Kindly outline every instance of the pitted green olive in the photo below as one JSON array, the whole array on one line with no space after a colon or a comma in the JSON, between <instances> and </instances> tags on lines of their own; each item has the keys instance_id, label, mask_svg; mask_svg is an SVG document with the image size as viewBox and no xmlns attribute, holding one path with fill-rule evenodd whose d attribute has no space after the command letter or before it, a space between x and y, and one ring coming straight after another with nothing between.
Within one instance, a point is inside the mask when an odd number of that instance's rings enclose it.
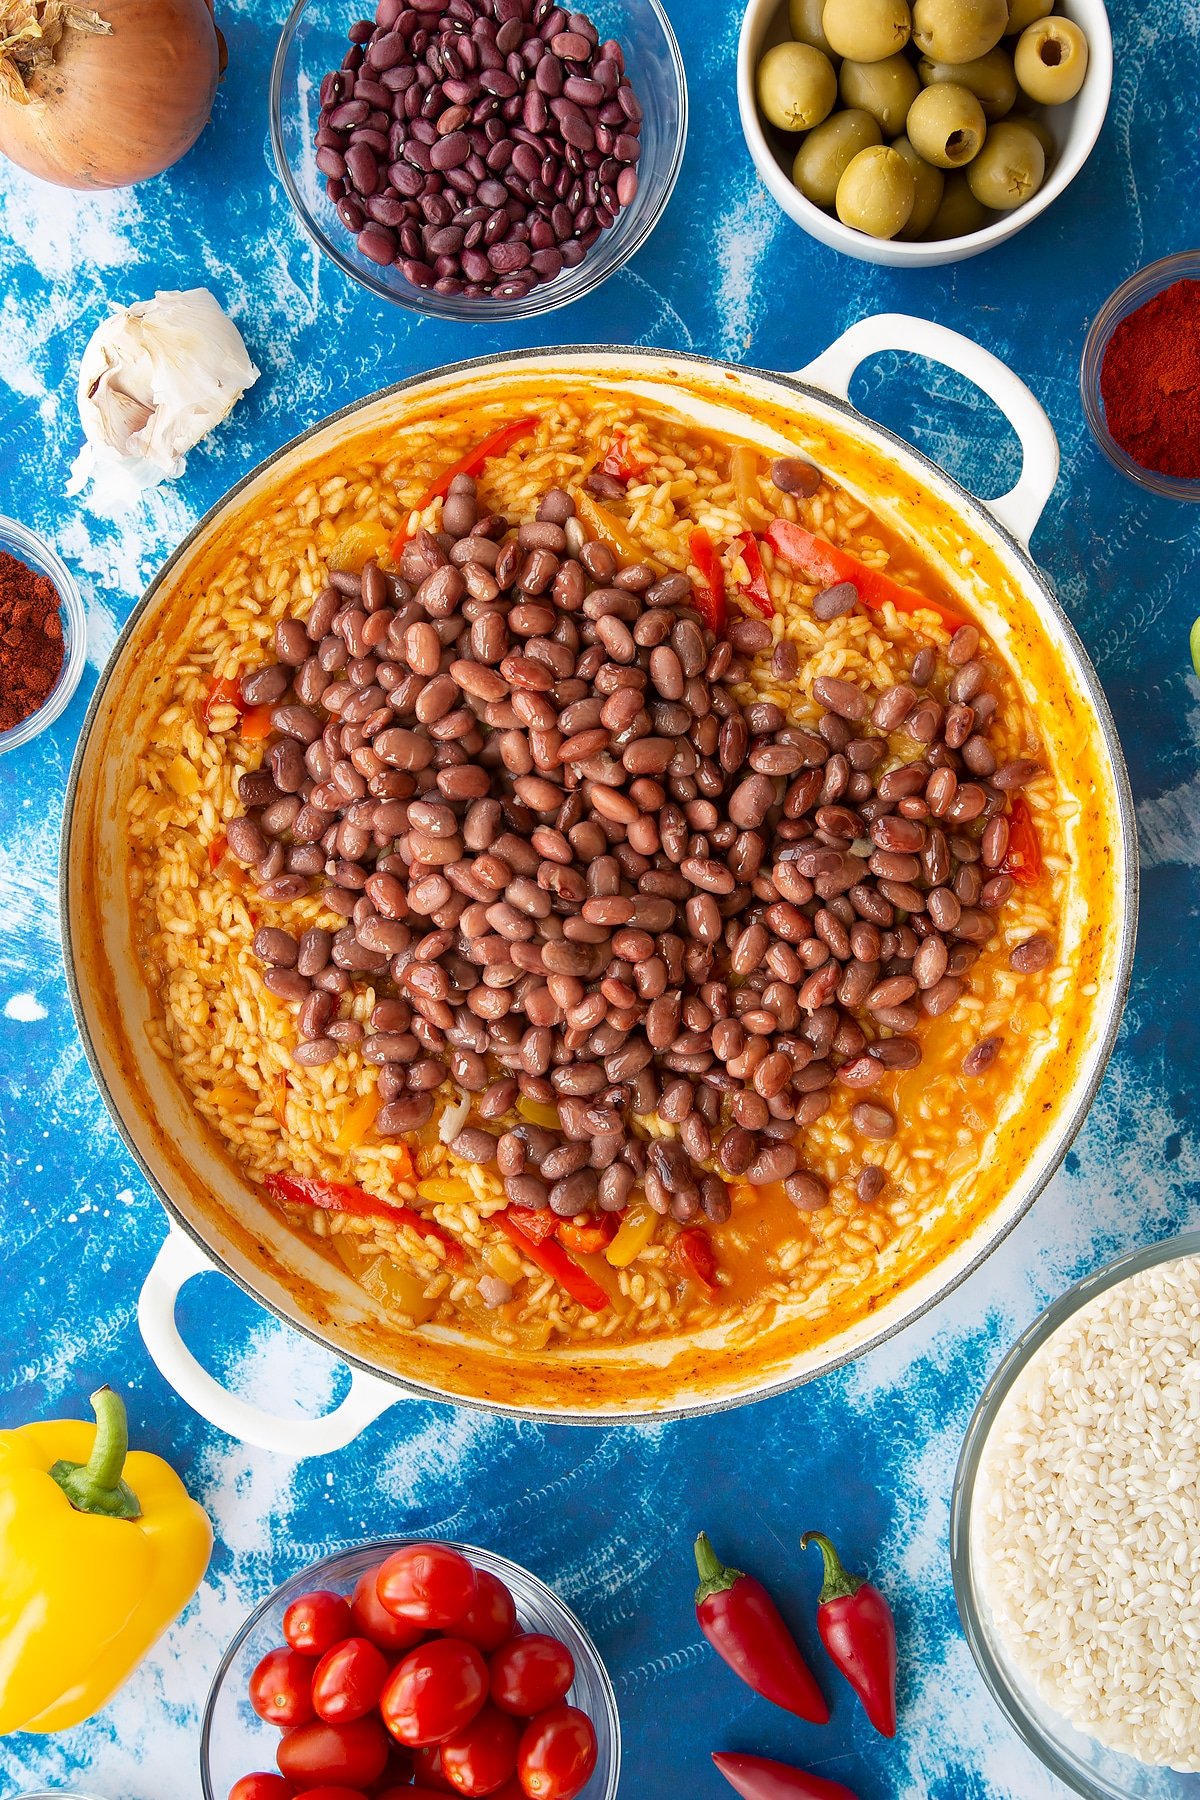
<instances>
[{"instance_id":1,"label":"pitted green olive","mask_svg":"<svg viewBox=\"0 0 1200 1800\"><path fill-rule=\"evenodd\" d=\"M923 57L918 64L919 77L926 86L947 82L955 83L968 89L978 98L987 121L995 121L1010 112L1017 99L1017 84L1012 57L1007 50L997 47L981 57L962 64L935 62Z\"/></svg>"},{"instance_id":2,"label":"pitted green olive","mask_svg":"<svg viewBox=\"0 0 1200 1800\"><path fill-rule=\"evenodd\" d=\"M1009 0L1009 17L1005 36L1018 36L1031 24L1053 12L1054 0Z\"/></svg>"},{"instance_id":3,"label":"pitted green olive","mask_svg":"<svg viewBox=\"0 0 1200 1800\"><path fill-rule=\"evenodd\" d=\"M860 151L848 165L839 182L836 195L836 208L839 219L845 224L876 238L889 239L897 235L910 218L916 195L915 177L906 160L891 146L878 145Z\"/></svg>"},{"instance_id":4,"label":"pitted green olive","mask_svg":"<svg viewBox=\"0 0 1200 1800\"><path fill-rule=\"evenodd\" d=\"M972 193L981 204L994 210L1009 211L1029 200L1042 184L1045 172L1045 155L1038 138L1023 121L1002 120L991 130L982 149L965 172Z\"/></svg>"},{"instance_id":5,"label":"pitted green olive","mask_svg":"<svg viewBox=\"0 0 1200 1800\"><path fill-rule=\"evenodd\" d=\"M894 137L902 132L909 109L921 89L916 71L904 55L898 54L877 62L865 63L848 59L842 63L839 80L839 90L844 106L864 109L878 121L885 137Z\"/></svg>"},{"instance_id":6,"label":"pitted green olive","mask_svg":"<svg viewBox=\"0 0 1200 1800\"><path fill-rule=\"evenodd\" d=\"M987 130L983 109L975 95L963 86L948 82L936 84L923 90L913 103L907 117L907 134L918 154L940 169L960 168L972 161L983 145Z\"/></svg>"},{"instance_id":7,"label":"pitted green olive","mask_svg":"<svg viewBox=\"0 0 1200 1800\"><path fill-rule=\"evenodd\" d=\"M879 61L904 49L911 35L911 16L908 0L825 0L822 22L825 35L837 54L861 62Z\"/></svg>"},{"instance_id":8,"label":"pitted green olive","mask_svg":"<svg viewBox=\"0 0 1200 1800\"><path fill-rule=\"evenodd\" d=\"M984 55L998 43L1008 24L1008 0L916 0L913 9L913 40L921 54L934 61L958 64L974 60Z\"/></svg>"},{"instance_id":9,"label":"pitted green olive","mask_svg":"<svg viewBox=\"0 0 1200 1800\"><path fill-rule=\"evenodd\" d=\"M1014 57L1016 76L1022 90L1033 100L1042 104L1052 105L1069 101L1078 94L1086 76L1089 58L1088 42L1082 30L1071 20L1053 15L1030 25L1018 40Z\"/></svg>"},{"instance_id":10,"label":"pitted green olive","mask_svg":"<svg viewBox=\"0 0 1200 1800\"><path fill-rule=\"evenodd\" d=\"M824 32L822 18L825 0L789 0L789 28L793 39L813 46L832 58L835 53Z\"/></svg>"},{"instance_id":11,"label":"pitted green olive","mask_svg":"<svg viewBox=\"0 0 1200 1800\"><path fill-rule=\"evenodd\" d=\"M966 171L957 171L946 175L942 200L925 234L925 241L941 240L966 236L981 229L992 221L992 216L981 202L977 200L968 184Z\"/></svg>"},{"instance_id":12,"label":"pitted green olive","mask_svg":"<svg viewBox=\"0 0 1200 1800\"><path fill-rule=\"evenodd\" d=\"M798 132L812 128L827 116L837 96L837 79L829 59L814 47L802 43L790 42L777 45L767 51L758 66L757 89L760 110L767 121L785 131Z\"/></svg>"},{"instance_id":13,"label":"pitted green olive","mask_svg":"<svg viewBox=\"0 0 1200 1800\"><path fill-rule=\"evenodd\" d=\"M902 135L892 146L906 161L913 173L916 187L913 209L906 225L897 235L903 241L914 241L922 237L928 228L942 201L945 179L941 170L924 161L913 148L908 138Z\"/></svg>"},{"instance_id":14,"label":"pitted green olive","mask_svg":"<svg viewBox=\"0 0 1200 1800\"><path fill-rule=\"evenodd\" d=\"M849 162L863 149L881 143L881 132L878 122L868 113L860 109L846 109L832 115L806 135L794 159L792 175L796 187L813 203L827 209L834 207L838 184Z\"/></svg>"}]
</instances>

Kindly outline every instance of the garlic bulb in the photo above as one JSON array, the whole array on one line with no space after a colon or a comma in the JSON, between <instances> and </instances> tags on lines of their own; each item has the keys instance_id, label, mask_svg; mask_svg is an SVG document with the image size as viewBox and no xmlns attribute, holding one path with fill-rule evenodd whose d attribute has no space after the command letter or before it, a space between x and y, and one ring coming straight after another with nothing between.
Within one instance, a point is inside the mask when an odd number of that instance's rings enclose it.
<instances>
[{"instance_id":1,"label":"garlic bulb","mask_svg":"<svg viewBox=\"0 0 1200 1800\"><path fill-rule=\"evenodd\" d=\"M186 453L222 420L261 373L250 360L240 333L209 290L197 288L183 292L161 292L150 300L118 308L95 331L85 351L79 374L78 402L86 443L72 466L67 493L78 493L92 480L94 498L108 501L114 510L129 509L145 489L184 472Z\"/></svg>"}]
</instances>

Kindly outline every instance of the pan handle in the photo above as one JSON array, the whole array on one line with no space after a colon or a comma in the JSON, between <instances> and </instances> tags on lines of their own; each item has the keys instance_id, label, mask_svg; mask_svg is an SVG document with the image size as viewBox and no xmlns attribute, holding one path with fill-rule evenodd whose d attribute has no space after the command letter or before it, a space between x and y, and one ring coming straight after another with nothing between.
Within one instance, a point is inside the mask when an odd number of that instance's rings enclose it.
<instances>
[{"instance_id":1,"label":"pan handle","mask_svg":"<svg viewBox=\"0 0 1200 1800\"><path fill-rule=\"evenodd\" d=\"M829 348L799 372L800 377L848 401L850 381L860 364L870 355L887 350L918 354L955 370L976 385L993 400L1015 430L1022 448L1023 461L1020 479L1008 493L982 504L1023 544L1027 544L1055 487L1060 461L1058 441L1047 413L1024 382L994 355L969 338L936 322L898 313L881 313L862 319L845 331Z\"/></svg>"},{"instance_id":2,"label":"pan handle","mask_svg":"<svg viewBox=\"0 0 1200 1800\"><path fill-rule=\"evenodd\" d=\"M401 1397L396 1388L355 1368L348 1393L338 1406L322 1417L310 1419L281 1418L263 1411L228 1391L202 1367L184 1343L174 1317L178 1295L189 1278L213 1270L213 1264L184 1233L172 1227L145 1280L138 1303L139 1324L148 1352L167 1382L193 1410L217 1428L246 1443L294 1459L328 1454L346 1446Z\"/></svg>"}]
</instances>

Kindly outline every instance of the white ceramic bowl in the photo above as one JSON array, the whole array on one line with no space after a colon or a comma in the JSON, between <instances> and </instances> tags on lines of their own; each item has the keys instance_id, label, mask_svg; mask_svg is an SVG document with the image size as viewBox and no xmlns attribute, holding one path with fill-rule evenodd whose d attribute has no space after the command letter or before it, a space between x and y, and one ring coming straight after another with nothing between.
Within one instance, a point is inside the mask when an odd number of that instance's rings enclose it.
<instances>
[{"instance_id":1,"label":"white ceramic bowl","mask_svg":"<svg viewBox=\"0 0 1200 1800\"><path fill-rule=\"evenodd\" d=\"M1112 89L1113 55L1111 31L1104 0L1059 0L1056 10L1078 23L1089 41L1089 64L1083 87L1073 102L1040 111L1044 122L1057 138L1059 151L1042 188L1030 201L974 233L934 242L879 240L846 226L805 198L793 184L789 169L801 138L788 139L765 128L755 100L755 71L764 49L788 35L785 28L787 0L749 0L740 34L737 64L737 90L742 129L760 177L784 212L807 233L832 248L863 261L900 267L929 267L974 257L1008 240L1045 211L1066 188L1085 164L1104 122Z\"/></svg>"}]
</instances>

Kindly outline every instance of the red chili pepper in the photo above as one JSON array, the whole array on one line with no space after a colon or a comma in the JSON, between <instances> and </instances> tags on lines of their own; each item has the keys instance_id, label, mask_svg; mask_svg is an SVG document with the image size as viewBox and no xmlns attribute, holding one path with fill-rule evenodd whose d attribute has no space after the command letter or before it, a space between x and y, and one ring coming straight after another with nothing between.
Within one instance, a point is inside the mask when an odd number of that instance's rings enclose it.
<instances>
[{"instance_id":1,"label":"red chili pepper","mask_svg":"<svg viewBox=\"0 0 1200 1800\"><path fill-rule=\"evenodd\" d=\"M887 1601L878 1588L864 1578L846 1572L830 1539L820 1532L806 1532L800 1541L803 1549L816 1542L824 1558L824 1582L819 1598L817 1620L821 1639L829 1655L857 1693L873 1726L884 1736L893 1737L896 1731L896 1679L897 1657L894 1619Z\"/></svg>"},{"instance_id":2,"label":"red chili pepper","mask_svg":"<svg viewBox=\"0 0 1200 1800\"><path fill-rule=\"evenodd\" d=\"M609 1297L584 1269L579 1267L552 1237L538 1242L526 1232L523 1213L508 1211L494 1215L496 1224L543 1272L550 1275L575 1300L587 1310L598 1313L610 1305ZM532 1218L540 1215L528 1214Z\"/></svg>"},{"instance_id":3,"label":"red chili pepper","mask_svg":"<svg viewBox=\"0 0 1200 1800\"><path fill-rule=\"evenodd\" d=\"M890 602L898 612L909 615L924 611L932 612L952 634L966 622L963 616L918 591L902 586L884 573L869 568L856 557L790 521L781 519L773 522L765 535L775 550L809 579L826 587L849 581L855 586L862 604L870 610L879 610Z\"/></svg>"},{"instance_id":4,"label":"red chili pepper","mask_svg":"<svg viewBox=\"0 0 1200 1800\"><path fill-rule=\"evenodd\" d=\"M1008 820L1009 834L1007 850L1000 869L1021 885L1031 886L1036 884L1042 874L1042 860L1039 841L1031 810L1023 798L1016 796L1011 802Z\"/></svg>"},{"instance_id":5,"label":"red chili pepper","mask_svg":"<svg viewBox=\"0 0 1200 1800\"><path fill-rule=\"evenodd\" d=\"M463 1261L463 1248L457 1240L411 1207L388 1201L358 1186L296 1176L268 1174L263 1183L274 1199L290 1204L307 1205L360 1218L376 1218L407 1227L422 1237L440 1242L446 1247L446 1260L457 1268Z\"/></svg>"},{"instance_id":6,"label":"red chili pepper","mask_svg":"<svg viewBox=\"0 0 1200 1800\"><path fill-rule=\"evenodd\" d=\"M689 535L689 551L706 584L694 590L697 609L712 631L719 636L724 631L727 615L725 573L708 532L703 527L695 527Z\"/></svg>"},{"instance_id":7,"label":"red chili pepper","mask_svg":"<svg viewBox=\"0 0 1200 1800\"><path fill-rule=\"evenodd\" d=\"M726 1663L750 1688L775 1704L811 1722L822 1724L829 1720L829 1708L818 1685L768 1591L756 1578L720 1563L706 1534L698 1535L694 1548L700 1584L696 1592L696 1614L703 1633Z\"/></svg>"},{"instance_id":8,"label":"red chili pepper","mask_svg":"<svg viewBox=\"0 0 1200 1800\"><path fill-rule=\"evenodd\" d=\"M679 1232L673 1240L670 1249L669 1258L686 1278L694 1279L710 1292L717 1292L716 1276L718 1264L709 1233L698 1227L690 1227Z\"/></svg>"},{"instance_id":9,"label":"red chili pepper","mask_svg":"<svg viewBox=\"0 0 1200 1800\"><path fill-rule=\"evenodd\" d=\"M732 1787L746 1800L857 1800L857 1796L843 1784L779 1762L740 1753L713 1753L713 1762Z\"/></svg>"},{"instance_id":10,"label":"red chili pepper","mask_svg":"<svg viewBox=\"0 0 1200 1800\"><path fill-rule=\"evenodd\" d=\"M413 510L417 512L424 511L435 499L446 495L453 479L460 474L477 476L490 458L503 454L516 441L536 429L539 421L535 416L520 418L500 428L482 441L435 480L418 500ZM409 537L407 527L393 539L392 557L398 557Z\"/></svg>"},{"instance_id":11,"label":"red chili pepper","mask_svg":"<svg viewBox=\"0 0 1200 1800\"><path fill-rule=\"evenodd\" d=\"M743 590L751 599L761 614L767 618L774 616L774 610L756 537L751 531L747 530L738 535L735 541L751 578L750 583Z\"/></svg>"}]
</instances>

